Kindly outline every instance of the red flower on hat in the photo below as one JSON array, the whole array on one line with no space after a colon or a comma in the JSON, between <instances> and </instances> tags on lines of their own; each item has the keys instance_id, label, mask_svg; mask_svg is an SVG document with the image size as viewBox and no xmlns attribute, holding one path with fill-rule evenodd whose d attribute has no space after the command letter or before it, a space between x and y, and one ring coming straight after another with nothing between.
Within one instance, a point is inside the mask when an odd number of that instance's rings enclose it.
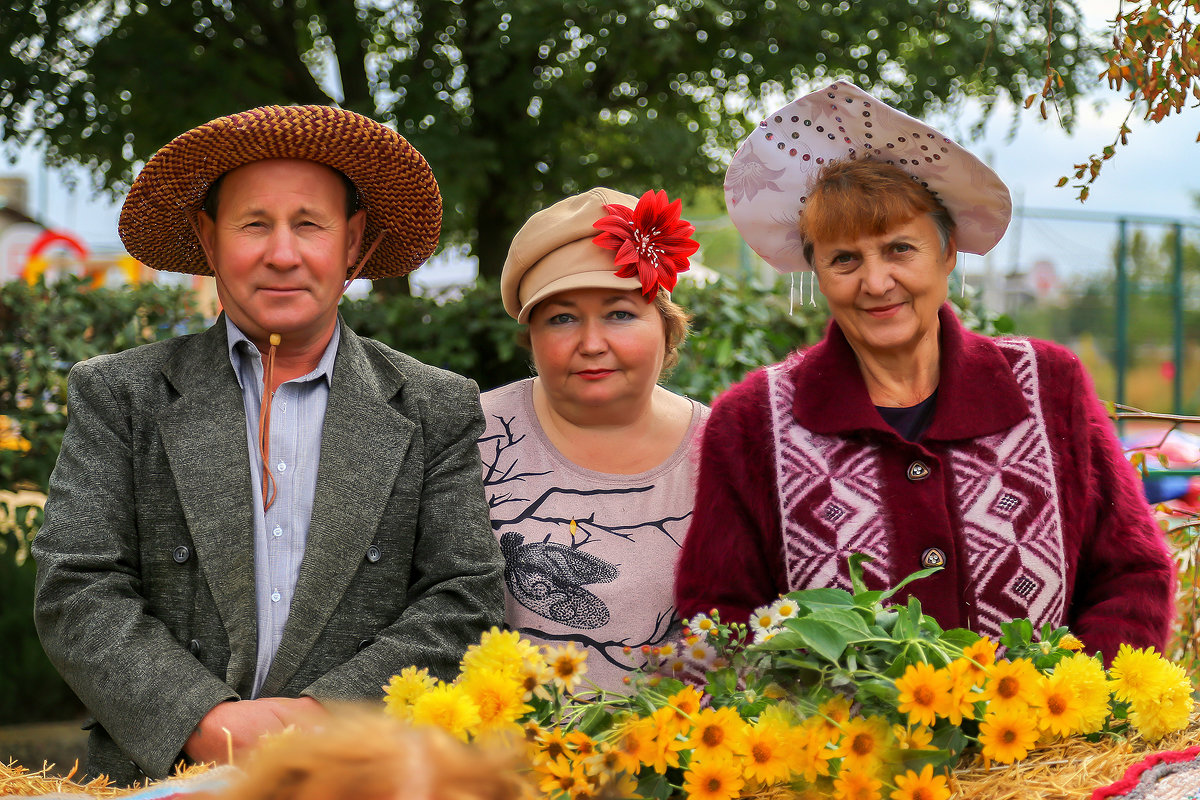
<instances>
[{"instance_id":1,"label":"red flower on hat","mask_svg":"<svg viewBox=\"0 0 1200 800\"><path fill-rule=\"evenodd\" d=\"M634 210L619 204L606 204L603 209L610 214L594 223L594 227L603 232L592 240L598 246L616 251L617 277L635 277L641 282L643 293L647 301L653 300L660 286L670 291L676 286L678 273L689 269L689 258L700 246L692 237L695 227L680 218L681 199L669 202L665 191L650 190L641 196Z\"/></svg>"}]
</instances>

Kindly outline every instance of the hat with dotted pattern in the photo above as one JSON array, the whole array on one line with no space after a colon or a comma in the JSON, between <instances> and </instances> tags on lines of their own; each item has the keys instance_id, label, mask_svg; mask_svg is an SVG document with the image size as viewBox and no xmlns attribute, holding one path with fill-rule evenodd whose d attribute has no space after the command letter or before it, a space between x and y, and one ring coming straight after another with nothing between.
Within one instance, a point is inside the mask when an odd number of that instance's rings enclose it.
<instances>
[{"instance_id":1,"label":"hat with dotted pattern","mask_svg":"<svg viewBox=\"0 0 1200 800\"><path fill-rule=\"evenodd\" d=\"M971 153L935 129L883 103L851 83L840 81L796 100L768 116L745 140L731 161L724 184L728 214L749 246L774 268L783 273L812 269L804 255L798 224L810 188L824 165L836 159L876 159L900 167L929 190L947 209L957 225L955 240L960 251L983 255L999 241L1011 220L1012 204L1008 188L994 171Z\"/></svg>"}]
</instances>

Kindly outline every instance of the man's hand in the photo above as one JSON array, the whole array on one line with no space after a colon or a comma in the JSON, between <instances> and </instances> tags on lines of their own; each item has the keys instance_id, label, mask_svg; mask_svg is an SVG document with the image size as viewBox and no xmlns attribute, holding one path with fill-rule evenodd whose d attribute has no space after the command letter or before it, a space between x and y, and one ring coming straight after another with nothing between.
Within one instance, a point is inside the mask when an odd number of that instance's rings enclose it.
<instances>
[{"instance_id":1,"label":"man's hand","mask_svg":"<svg viewBox=\"0 0 1200 800\"><path fill-rule=\"evenodd\" d=\"M298 698L262 698L255 700L229 701L218 704L203 717L184 745L184 753L195 762L225 763L238 760L257 746L261 736L280 732L290 726L311 727L328 712L313 698Z\"/></svg>"}]
</instances>

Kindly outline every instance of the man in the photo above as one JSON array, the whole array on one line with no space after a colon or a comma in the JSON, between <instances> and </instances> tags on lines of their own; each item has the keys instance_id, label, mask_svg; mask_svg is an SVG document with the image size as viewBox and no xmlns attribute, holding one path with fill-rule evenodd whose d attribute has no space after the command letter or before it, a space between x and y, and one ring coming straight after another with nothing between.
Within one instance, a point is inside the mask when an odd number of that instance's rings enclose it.
<instances>
[{"instance_id":1,"label":"man","mask_svg":"<svg viewBox=\"0 0 1200 800\"><path fill-rule=\"evenodd\" d=\"M402 276L423 262L436 246L441 218L440 194L424 158L392 130L351 112L318 107L266 107L215 120L173 140L146 164L124 203L118 231L131 254L157 269L214 275L224 314L209 331L79 363L69 376L69 426L51 482L43 526L32 549L39 564L35 618L46 652L93 715L87 772L126 781L164 777L178 760L215 761L253 746L260 734L320 718L323 702L380 697L389 676L412 664L451 678L465 647L502 619L502 563L488 520L475 441L484 427L475 384L355 335L336 315L347 278Z\"/></svg>"}]
</instances>

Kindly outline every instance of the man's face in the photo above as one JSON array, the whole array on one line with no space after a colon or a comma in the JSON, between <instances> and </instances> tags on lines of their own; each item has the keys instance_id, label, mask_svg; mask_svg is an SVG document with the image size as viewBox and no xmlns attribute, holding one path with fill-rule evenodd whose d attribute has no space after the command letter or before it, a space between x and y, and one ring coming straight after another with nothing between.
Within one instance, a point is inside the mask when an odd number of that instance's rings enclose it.
<instances>
[{"instance_id":1,"label":"man's face","mask_svg":"<svg viewBox=\"0 0 1200 800\"><path fill-rule=\"evenodd\" d=\"M331 335L347 271L357 258L365 222L364 210L346 219L346 187L333 169L307 160L271 159L249 163L226 174L220 187L216 220L202 212L199 216L200 239L216 278L218 297L231 320L262 349L270 334L280 333L285 344L320 346Z\"/></svg>"}]
</instances>

